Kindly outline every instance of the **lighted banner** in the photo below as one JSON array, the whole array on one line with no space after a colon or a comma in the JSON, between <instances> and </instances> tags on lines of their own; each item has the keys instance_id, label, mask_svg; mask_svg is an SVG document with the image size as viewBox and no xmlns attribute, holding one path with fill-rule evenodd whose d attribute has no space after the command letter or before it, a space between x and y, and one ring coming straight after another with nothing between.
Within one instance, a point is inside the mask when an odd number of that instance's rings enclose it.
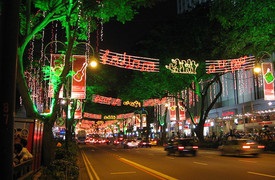
<instances>
[{"instance_id":1,"label":"lighted banner","mask_svg":"<svg viewBox=\"0 0 275 180\"><path fill-rule=\"evenodd\" d=\"M95 114L84 112L83 114L83 118L96 119L100 119L101 120L102 119L102 115L100 114Z\"/></svg>"},{"instance_id":2,"label":"lighted banner","mask_svg":"<svg viewBox=\"0 0 275 180\"><path fill-rule=\"evenodd\" d=\"M49 86L48 97L53 97L54 92L53 87L53 83L54 82L50 81L54 79L52 72L53 72L55 76L60 76L63 70L64 65L64 61L65 57L64 59L65 56L60 54L51 54L50 66L51 70ZM63 96L63 87L62 87L59 94L59 98L62 98Z\"/></svg>"},{"instance_id":3,"label":"lighted banner","mask_svg":"<svg viewBox=\"0 0 275 180\"><path fill-rule=\"evenodd\" d=\"M75 110L74 117L74 119L82 119L82 101L78 99L77 102L77 106Z\"/></svg>"},{"instance_id":4,"label":"lighted banner","mask_svg":"<svg viewBox=\"0 0 275 180\"><path fill-rule=\"evenodd\" d=\"M152 99L144 100L143 103L143 107L153 106L163 104L165 104L167 100L166 98L161 98L163 99Z\"/></svg>"},{"instance_id":5,"label":"lighted banner","mask_svg":"<svg viewBox=\"0 0 275 180\"><path fill-rule=\"evenodd\" d=\"M97 103L109 105L116 106L121 106L121 99L114 98L108 97L97 95L93 95L92 98L92 102Z\"/></svg>"},{"instance_id":6,"label":"lighted banner","mask_svg":"<svg viewBox=\"0 0 275 180\"><path fill-rule=\"evenodd\" d=\"M178 102L178 107L177 106L174 100L174 98L170 100L169 114L171 122L172 121L176 121L176 111L177 113L176 108L180 108L179 109L179 120L180 122L186 119L185 113L185 109L183 105L183 102L179 101L181 102Z\"/></svg>"},{"instance_id":7,"label":"lighted banner","mask_svg":"<svg viewBox=\"0 0 275 180\"><path fill-rule=\"evenodd\" d=\"M272 63L265 62L261 64L262 68L262 72L264 81L263 80L264 84L264 100L275 100L274 93L274 81L273 70Z\"/></svg>"},{"instance_id":8,"label":"lighted banner","mask_svg":"<svg viewBox=\"0 0 275 180\"><path fill-rule=\"evenodd\" d=\"M73 55L73 58L72 69L75 74L72 77L71 96L71 98L78 99L85 99L86 97L86 69L87 65L86 58L84 55Z\"/></svg>"},{"instance_id":9,"label":"lighted banner","mask_svg":"<svg viewBox=\"0 0 275 180\"><path fill-rule=\"evenodd\" d=\"M117 115L117 119L123 119L132 118L134 115L134 113L129 113L125 114L121 114Z\"/></svg>"},{"instance_id":10,"label":"lighted banner","mask_svg":"<svg viewBox=\"0 0 275 180\"><path fill-rule=\"evenodd\" d=\"M171 73L188 74L196 74L197 67L200 65L193 60L189 59L185 60L181 60L177 58L176 59L172 59L171 62L170 64L169 62L169 65L164 66L171 71Z\"/></svg>"},{"instance_id":11,"label":"lighted banner","mask_svg":"<svg viewBox=\"0 0 275 180\"><path fill-rule=\"evenodd\" d=\"M255 57L253 56L245 56L237 59L218 60L206 60L206 72L210 74L211 73L219 73L234 72L234 71L243 69L244 70L253 68L255 63Z\"/></svg>"},{"instance_id":12,"label":"lighted banner","mask_svg":"<svg viewBox=\"0 0 275 180\"><path fill-rule=\"evenodd\" d=\"M158 59L143 57L128 55L126 53L120 54L121 53L112 52L108 50L104 50L100 49L100 62L103 64L105 64L122 68L128 69L141 71L148 72L159 72L159 59Z\"/></svg>"}]
</instances>

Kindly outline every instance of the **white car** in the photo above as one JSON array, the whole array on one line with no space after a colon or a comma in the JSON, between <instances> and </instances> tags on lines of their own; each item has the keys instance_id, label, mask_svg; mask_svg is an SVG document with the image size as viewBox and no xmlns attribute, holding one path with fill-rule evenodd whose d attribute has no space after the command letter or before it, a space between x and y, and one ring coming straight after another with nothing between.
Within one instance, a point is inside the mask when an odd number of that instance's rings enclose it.
<instances>
[{"instance_id":1,"label":"white car","mask_svg":"<svg viewBox=\"0 0 275 180\"><path fill-rule=\"evenodd\" d=\"M124 142L123 147L126 148L138 148L139 143L135 140L127 140L125 141Z\"/></svg>"}]
</instances>

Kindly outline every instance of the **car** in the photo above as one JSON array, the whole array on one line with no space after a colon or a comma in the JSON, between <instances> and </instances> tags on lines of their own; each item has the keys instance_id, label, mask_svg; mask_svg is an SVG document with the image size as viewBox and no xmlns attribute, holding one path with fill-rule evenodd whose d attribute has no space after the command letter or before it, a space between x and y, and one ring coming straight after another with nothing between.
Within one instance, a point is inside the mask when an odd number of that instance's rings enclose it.
<instances>
[{"instance_id":1,"label":"car","mask_svg":"<svg viewBox=\"0 0 275 180\"><path fill-rule=\"evenodd\" d=\"M126 148L138 148L138 144L139 145L137 141L132 139L133 140L125 140L123 144L123 147Z\"/></svg>"},{"instance_id":2,"label":"car","mask_svg":"<svg viewBox=\"0 0 275 180\"><path fill-rule=\"evenodd\" d=\"M250 155L256 157L264 151L265 146L258 143L257 141L249 139L230 139L223 141L221 145L218 148L219 152L220 150L221 155L226 155L243 156Z\"/></svg>"},{"instance_id":3,"label":"car","mask_svg":"<svg viewBox=\"0 0 275 180\"><path fill-rule=\"evenodd\" d=\"M151 139L150 142L151 146L157 146L158 144L158 140L156 139Z\"/></svg>"},{"instance_id":4,"label":"car","mask_svg":"<svg viewBox=\"0 0 275 180\"><path fill-rule=\"evenodd\" d=\"M198 144L196 140L192 138L180 138L178 139L173 139L168 142L165 146L164 149L167 153L167 155L172 155L172 154L176 156L183 156L189 154L193 155L191 156L196 156L198 151Z\"/></svg>"},{"instance_id":5,"label":"car","mask_svg":"<svg viewBox=\"0 0 275 180\"><path fill-rule=\"evenodd\" d=\"M139 145L137 146L142 148L143 147L147 148L151 148L151 143L149 141L145 140L141 140L138 144Z\"/></svg>"}]
</instances>

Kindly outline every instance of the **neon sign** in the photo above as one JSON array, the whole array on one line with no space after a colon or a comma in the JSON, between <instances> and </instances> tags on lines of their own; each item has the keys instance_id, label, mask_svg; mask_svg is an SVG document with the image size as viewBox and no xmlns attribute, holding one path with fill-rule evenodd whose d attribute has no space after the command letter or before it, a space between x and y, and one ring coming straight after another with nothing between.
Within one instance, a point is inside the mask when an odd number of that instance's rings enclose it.
<instances>
[{"instance_id":1,"label":"neon sign","mask_svg":"<svg viewBox=\"0 0 275 180\"><path fill-rule=\"evenodd\" d=\"M148 72L159 72L159 59L150 58L144 57L140 57L136 56L126 55L126 53L121 54L109 51L110 50L104 50L100 49L100 61L101 63L118 67L123 68L141 71Z\"/></svg>"},{"instance_id":2,"label":"neon sign","mask_svg":"<svg viewBox=\"0 0 275 180\"><path fill-rule=\"evenodd\" d=\"M132 107L141 107L141 103L138 101L130 102L132 101L125 101L124 100L123 105L128 105Z\"/></svg>"},{"instance_id":3,"label":"neon sign","mask_svg":"<svg viewBox=\"0 0 275 180\"><path fill-rule=\"evenodd\" d=\"M106 97L98 95L93 95L92 98L92 102L103 104L115 106L121 106L121 99L112 98L110 97Z\"/></svg>"},{"instance_id":4,"label":"neon sign","mask_svg":"<svg viewBox=\"0 0 275 180\"><path fill-rule=\"evenodd\" d=\"M101 114L97 114L89 113L84 112L83 117L84 118L97 119L102 119L102 115Z\"/></svg>"},{"instance_id":5,"label":"neon sign","mask_svg":"<svg viewBox=\"0 0 275 180\"><path fill-rule=\"evenodd\" d=\"M232 73L237 70L244 69L252 69L254 66L255 61L255 57L253 56L245 56L237 59L218 60L206 60L206 69L207 73L221 73L232 72Z\"/></svg>"},{"instance_id":6,"label":"neon sign","mask_svg":"<svg viewBox=\"0 0 275 180\"><path fill-rule=\"evenodd\" d=\"M185 60L181 60L177 58L176 59L172 59L170 64L165 66L168 69L173 73L188 74L196 74L197 67L200 65L193 60L189 59Z\"/></svg>"}]
</instances>

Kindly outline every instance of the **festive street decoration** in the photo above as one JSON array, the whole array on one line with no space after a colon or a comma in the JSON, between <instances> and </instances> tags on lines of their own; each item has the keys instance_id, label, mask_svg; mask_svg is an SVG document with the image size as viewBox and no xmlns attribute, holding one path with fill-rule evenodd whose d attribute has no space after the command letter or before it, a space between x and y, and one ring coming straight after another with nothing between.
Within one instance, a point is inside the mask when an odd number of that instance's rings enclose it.
<instances>
[{"instance_id":1,"label":"festive street decoration","mask_svg":"<svg viewBox=\"0 0 275 180\"><path fill-rule=\"evenodd\" d=\"M246 56L235 59L217 60L206 60L206 72L210 74L211 73L223 73L232 72L243 69L245 70L254 68L255 61L255 57L253 56Z\"/></svg>"},{"instance_id":2,"label":"festive street decoration","mask_svg":"<svg viewBox=\"0 0 275 180\"><path fill-rule=\"evenodd\" d=\"M124 100L123 105L127 106L128 105L132 107L141 107L141 103L138 101L132 101L134 102L130 101L125 101Z\"/></svg>"},{"instance_id":3,"label":"festive street decoration","mask_svg":"<svg viewBox=\"0 0 275 180\"><path fill-rule=\"evenodd\" d=\"M103 104L115 106L121 106L121 99L108 97L97 95L93 95L92 98L92 102L99 103L99 104Z\"/></svg>"},{"instance_id":4,"label":"festive street decoration","mask_svg":"<svg viewBox=\"0 0 275 180\"><path fill-rule=\"evenodd\" d=\"M83 118L96 119L102 119L102 115L100 114L96 114L84 112L83 114Z\"/></svg>"},{"instance_id":5,"label":"festive street decoration","mask_svg":"<svg viewBox=\"0 0 275 180\"><path fill-rule=\"evenodd\" d=\"M200 65L193 60L189 59L185 60L181 60L177 58L175 59L172 59L170 64L169 62L169 65L164 66L172 72L170 73L190 74L196 74L197 67Z\"/></svg>"},{"instance_id":6,"label":"festive street decoration","mask_svg":"<svg viewBox=\"0 0 275 180\"><path fill-rule=\"evenodd\" d=\"M86 97L86 68L88 64L87 61L86 56L82 55L73 55L74 61L73 59L72 67L74 74L72 77L71 94L71 98L76 99L85 99Z\"/></svg>"},{"instance_id":7,"label":"festive street decoration","mask_svg":"<svg viewBox=\"0 0 275 180\"><path fill-rule=\"evenodd\" d=\"M117 115L117 119L123 119L132 118L134 115L134 113L129 113L125 114L121 114Z\"/></svg>"},{"instance_id":8,"label":"festive street decoration","mask_svg":"<svg viewBox=\"0 0 275 180\"><path fill-rule=\"evenodd\" d=\"M164 104L168 101L167 100L166 98L161 98L163 99L152 99L144 100L143 103L143 107L153 106L157 105Z\"/></svg>"},{"instance_id":9,"label":"festive street decoration","mask_svg":"<svg viewBox=\"0 0 275 180\"><path fill-rule=\"evenodd\" d=\"M100 49L100 63L118 67L128 69L146 72L159 72L159 59L158 59L143 57L128 55L125 52L122 54L114 52L112 52L109 50L104 50Z\"/></svg>"},{"instance_id":10,"label":"festive street decoration","mask_svg":"<svg viewBox=\"0 0 275 180\"><path fill-rule=\"evenodd\" d=\"M261 64L262 68L263 75L264 81L264 99L267 100L275 100L274 87L274 80L273 71L273 67L272 63L266 62Z\"/></svg>"}]
</instances>

